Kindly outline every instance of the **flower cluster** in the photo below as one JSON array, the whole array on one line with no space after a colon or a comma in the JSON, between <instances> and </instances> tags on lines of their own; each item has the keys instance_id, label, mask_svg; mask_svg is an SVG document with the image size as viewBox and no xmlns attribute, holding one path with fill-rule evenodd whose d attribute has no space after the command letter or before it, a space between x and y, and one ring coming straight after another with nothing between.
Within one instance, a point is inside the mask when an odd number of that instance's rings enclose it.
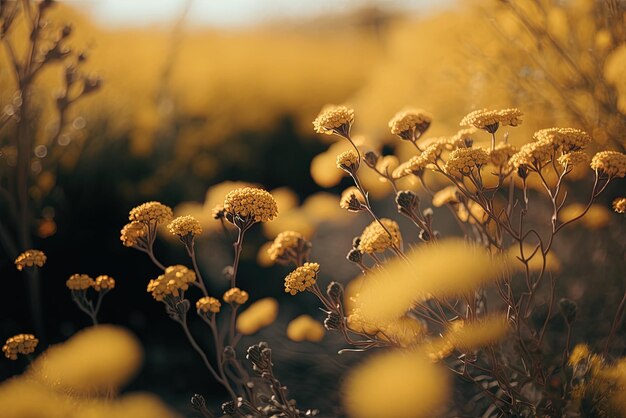
<instances>
[{"instance_id":1,"label":"flower cluster","mask_svg":"<svg viewBox=\"0 0 626 418\"><path fill-rule=\"evenodd\" d=\"M84 274L72 274L66 282L66 286L71 290L79 291L80 290L86 290L95 285L95 281L88 275Z\"/></svg>"},{"instance_id":2,"label":"flower cluster","mask_svg":"<svg viewBox=\"0 0 626 418\"><path fill-rule=\"evenodd\" d=\"M182 238L190 235L192 236L196 236L202 233L202 228L200 223L194 216L185 215L176 218L170 222L168 226L168 230L174 235L178 236Z\"/></svg>"},{"instance_id":3,"label":"flower cluster","mask_svg":"<svg viewBox=\"0 0 626 418\"><path fill-rule=\"evenodd\" d=\"M509 162L516 169L524 168L529 169L539 170L552 159L554 151L552 144L541 141L533 142L523 145L517 153L512 156Z\"/></svg>"},{"instance_id":4,"label":"flower cluster","mask_svg":"<svg viewBox=\"0 0 626 418\"><path fill-rule=\"evenodd\" d=\"M389 122L389 126L392 134L397 135L401 138L407 140L412 140L418 137L426 131L432 122L432 116L424 111L415 109L409 109L397 113Z\"/></svg>"},{"instance_id":5,"label":"flower cluster","mask_svg":"<svg viewBox=\"0 0 626 418\"><path fill-rule=\"evenodd\" d=\"M618 177L623 178L626 174L626 154L615 151L601 151L594 155L591 162L591 169L604 173L610 177Z\"/></svg>"},{"instance_id":6,"label":"flower cluster","mask_svg":"<svg viewBox=\"0 0 626 418\"><path fill-rule=\"evenodd\" d=\"M227 194L224 201L224 208L225 212L235 217L245 220L249 220L255 222L266 222L271 220L277 215L278 211L276 202L270 193L262 189L250 187L244 187L232 191Z\"/></svg>"},{"instance_id":7,"label":"flower cluster","mask_svg":"<svg viewBox=\"0 0 626 418\"><path fill-rule=\"evenodd\" d=\"M236 287L235 287L226 291L223 296L223 300L227 303L235 305L243 305L248 301L249 297L248 293Z\"/></svg>"},{"instance_id":8,"label":"flower cluster","mask_svg":"<svg viewBox=\"0 0 626 418\"><path fill-rule=\"evenodd\" d=\"M402 244L402 239L399 226L396 222L390 219L382 218L380 222L374 221L364 229L361 235L358 249L364 253L371 254L384 251L394 246L400 248Z\"/></svg>"},{"instance_id":9,"label":"flower cluster","mask_svg":"<svg viewBox=\"0 0 626 418\"><path fill-rule=\"evenodd\" d=\"M590 159L589 155L583 151L574 151L563 154L556 159L561 166L571 168L575 166L585 165L589 163Z\"/></svg>"},{"instance_id":10,"label":"flower cluster","mask_svg":"<svg viewBox=\"0 0 626 418\"><path fill-rule=\"evenodd\" d=\"M144 238L147 234L147 230L146 226L142 222L136 221L132 221L124 226L121 231L120 239L125 247L132 247L137 245L143 237Z\"/></svg>"},{"instance_id":11,"label":"flower cluster","mask_svg":"<svg viewBox=\"0 0 626 418\"><path fill-rule=\"evenodd\" d=\"M221 305L220 301L213 297L206 296L200 299L196 302L196 307L198 312L207 313L217 313L220 311Z\"/></svg>"},{"instance_id":12,"label":"flower cluster","mask_svg":"<svg viewBox=\"0 0 626 418\"><path fill-rule=\"evenodd\" d=\"M275 261L283 257L286 252L291 252L296 253L300 245L305 239L303 235L295 231L285 231L280 233L274 240L267 251L271 260Z\"/></svg>"},{"instance_id":13,"label":"flower cluster","mask_svg":"<svg viewBox=\"0 0 626 418\"><path fill-rule=\"evenodd\" d=\"M398 166L392 173L392 177L396 179L412 174L420 176L427 167L431 164L435 164L437 160L440 156L444 148L443 144L439 142L435 142L427 147L421 154L413 157L406 162Z\"/></svg>"},{"instance_id":14,"label":"flower cluster","mask_svg":"<svg viewBox=\"0 0 626 418\"><path fill-rule=\"evenodd\" d=\"M336 164L338 168L343 170L349 173L353 173L358 169L359 165L359 159L357 154L354 151L351 150L340 153L337 157Z\"/></svg>"},{"instance_id":15,"label":"flower cluster","mask_svg":"<svg viewBox=\"0 0 626 418\"><path fill-rule=\"evenodd\" d=\"M141 222L145 224L149 224L153 222L160 223L166 222L172 219L173 213L171 208L159 202L151 201L140 205L132 209L129 214L129 220Z\"/></svg>"},{"instance_id":16,"label":"flower cluster","mask_svg":"<svg viewBox=\"0 0 626 418\"><path fill-rule=\"evenodd\" d=\"M181 290L183 291L188 289L190 283L192 283L196 280L196 276L193 271L182 265L174 265L166 268L163 274L156 279L150 280L147 289L157 301L161 301L168 295L179 296Z\"/></svg>"},{"instance_id":17,"label":"flower cluster","mask_svg":"<svg viewBox=\"0 0 626 418\"><path fill-rule=\"evenodd\" d=\"M97 277L96 278L93 285L94 290L98 292L105 290L110 290L114 288L115 286L115 281L112 277L105 275L101 275Z\"/></svg>"},{"instance_id":18,"label":"flower cluster","mask_svg":"<svg viewBox=\"0 0 626 418\"><path fill-rule=\"evenodd\" d=\"M366 203L365 198L361 192L356 187L352 186L344 190L341 195L340 200L340 207L349 211L353 212L357 212L364 209Z\"/></svg>"},{"instance_id":19,"label":"flower cluster","mask_svg":"<svg viewBox=\"0 0 626 418\"><path fill-rule=\"evenodd\" d=\"M563 153L567 153L585 148L591 141L591 137L586 132L573 128L549 128L536 131L533 136L536 141L551 143L556 149L561 149Z\"/></svg>"},{"instance_id":20,"label":"flower cluster","mask_svg":"<svg viewBox=\"0 0 626 418\"><path fill-rule=\"evenodd\" d=\"M17 359L18 354L27 355L33 353L38 344L39 340L35 336L31 334L18 334L6 340L2 350L6 358L13 360Z\"/></svg>"},{"instance_id":21,"label":"flower cluster","mask_svg":"<svg viewBox=\"0 0 626 418\"><path fill-rule=\"evenodd\" d=\"M303 266L299 267L293 271L286 277L284 282L285 292L289 293L293 295L303 291L312 286L316 283L317 274L319 270L319 264L307 262Z\"/></svg>"},{"instance_id":22,"label":"flower cluster","mask_svg":"<svg viewBox=\"0 0 626 418\"><path fill-rule=\"evenodd\" d=\"M349 137L350 128L354 120L354 110L344 106L335 106L331 105L324 108L313 122L313 125L316 132L329 135L335 133L345 137Z\"/></svg>"},{"instance_id":23,"label":"flower cluster","mask_svg":"<svg viewBox=\"0 0 626 418\"><path fill-rule=\"evenodd\" d=\"M472 126L476 128L485 130L491 133L495 133L499 126L517 126L522 123L521 117L523 114L519 109L513 108L497 110L491 110L483 109L474 111L465 116L460 123L461 126Z\"/></svg>"},{"instance_id":24,"label":"flower cluster","mask_svg":"<svg viewBox=\"0 0 626 418\"><path fill-rule=\"evenodd\" d=\"M21 271L26 267L30 267L34 266L41 267L45 264L47 258L45 254L39 250L31 249L24 252L18 256L15 260L15 264L17 269Z\"/></svg>"},{"instance_id":25,"label":"flower cluster","mask_svg":"<svg viewBox=\"0 0 626 418\"><path fill-rule=\"evenodd\" d=\"M444 167L445 172L453 176L460 177L469 175L474 169L479 170L484 165L488 163L490 159L487 152L480 148L460 148L451 152Z\"/></svg>"},{"instance_id":26,"label":"flower cluster","mask_svg":"<svg viewBox=\"0 0 626 418\"><path fill-rule=\"evenodd\" d=\"M494 149L489 151L489 159L491 164L498 168L505 168L508 164L510 159L517 151L515 147L511 144L507 143L498 143Z\"/></svg>"},{"instance_id":27,"label":"flower cluster","mask_svg":"<svg viewBox=\"0 0 626 418\"><path fill-rule=\"evenodd\" d=\"M617 197L619 198L614 199L612 203L612 206L615 212L623 214L624 213L626 213L626 197Z\"/></svg>"}]
</instances>

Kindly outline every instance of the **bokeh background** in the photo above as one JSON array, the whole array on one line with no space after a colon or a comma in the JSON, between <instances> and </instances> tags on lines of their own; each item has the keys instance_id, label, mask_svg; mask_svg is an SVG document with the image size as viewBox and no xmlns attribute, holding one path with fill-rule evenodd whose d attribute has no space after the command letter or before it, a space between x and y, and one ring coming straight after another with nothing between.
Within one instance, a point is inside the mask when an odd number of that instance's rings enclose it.
<instances>
[{"instance_id":1,"label":"bokeh background","mask_svg":"<svg viewBox=\"0 0 626 418\"><path fill-rule=\"evenodd\" d=\"M68 43L87 57L81 71L102 77L102 87L70 108L66 127L53 143L47 142L55 123L55 97L63 72L62 62L40 73L33 93L38 113L29 194L36 208L31 227L35 247L45 251L49 260L41 272L42 318L38 323L29 306L26 281L13 267L14 254L5 246L0 251L0 278L3 282L0 337L37 331L44 347L66 339L90 322L73 304L64 283L72 273L107 274L116 278L118 287L106 297L100 317L103 322L125 325L140 337L146 353L143 369L127 390L153 391L186 416L194 416L187 402L193 393L202 393L215 408L225 396L207 373L201 373L200 363L178 327L144 289L159 272L144 255L122 246L118 236L129 209L147 200L158 200L175 208L176 215L191 214L202 220L206 233L197 243L200 267L210 279L210 294L219 294L228 286L220 271L232 258L231 244L211 215L211 210L237 182L255 183L273 191L279 203L279 219L251 231L246 241L238 284L256 299L267 296L280 298L279 321L246 342L271 341L280 377L302 406L321 408L323 416L339 416L337 383L344 371L359 358L336 353L342 342L331 334L320 344L290 342L284 335L287 322L303 312L324 319L312 296L285 297L283 291L284 268L264 265L262 246L284 229L299 230L314 242L312 258L321 262L327 280L349 281L359 272L344 259L354 238L368 222L367 218L342 212L338 206L339 193L350 184L335 166L335 157L347 145L313 133L311 122L326 103L347 103L357 111L354 132L365 147L406 160L412 150L390 135L386 122L404 106L419 106L435 115L429 136L454 135L463 116L476 108L518 107L525 113L523 125L511 132L511 142L525 144L536 129L554 126L572 126L587 130L594 137L596 149L623 149L626 142L626 59L624 2L615 0L524 1L330 0L311 2L287 0L143 1L93 0L59 2L50 13L50 25L72 24ZM564 291L575 300L586 297L578 340L601 332L590 324L603 319L602 304L614 304L620 293L609 290L623 281L624 256L623 217L601 208L595 222L572 229L555 249L570 283ZM364 179L380 214L395 217L389 187L372 174ZM186 263L186 254L181 244L164 234L155 248L165 264ZM9 103L15 88L5 51L0 54L0 100ZM5 177L16 167L7 131L0 131L0 174ZM24 365L0 361L0 380L20 372ZM623 190L624 182L616 182L599 203L605 206ZM589 277L610 277L594 294ZM5 201L0 211L10 233L13 228ZM451 218L441 217L439 229L453 230ZM583 201L583 190L570 190Z\"/></svg>"}]
</instances>

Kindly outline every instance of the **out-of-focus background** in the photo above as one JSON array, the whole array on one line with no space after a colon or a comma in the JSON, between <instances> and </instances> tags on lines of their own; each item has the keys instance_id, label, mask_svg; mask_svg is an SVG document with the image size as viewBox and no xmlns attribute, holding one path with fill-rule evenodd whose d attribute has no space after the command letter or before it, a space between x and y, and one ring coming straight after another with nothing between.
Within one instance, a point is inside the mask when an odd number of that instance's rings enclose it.
<instances>
[{"instance_id":1,"label":"out-of-focus background","mask_svg":"<svg viewBox=\"0 0 626 418\"><path fill-rule=\"evenodd\" d=\"M72 302L64 283L72 273L108 274L116 278L118 287L105 298L100 320L125 325L140 337L146 351L144 367L129 389L155 392L185 415L193 415L187 401L194 392L203 393L214 407L225 396L201 366L179 329L145 290L148 280L160 274L145 256L121 245L118 231L127 222L128 210L144 201L157 200L174 207L176 215L191 214L201 219L206 232L197 244L200 267L211 280L209 293L220 294L228 286L220 271L232 259L232 249L210 211L237 182L255 183L273 191L279 203L279 219L253 229L245 244L239 284L254 300L269 295L280 299L282 309L277 323L247 341L271 340L281 378L304 407L319 407L325 417L338 414L337 380L356 357L336 354L342 343L331 334L320 344L290 342L284 335L287 322L303 312L324 319L311 295L283 296L284 268L263 266L261 246L285 229L299 230L313 241L313 258L321 262L323 277L345 282L359 273L344 257L369 219L344 212L338 208L339 193L350 184L335 166L335 157L347 144L314 134L311 122L326 103L349 104L357 112L353 132L363 146L406 160L412 149L391 135L386 122L406 105L425 109L435 117L428 136L454 135L464 114L478 108L518 107L525 113L523 125L510 131L512 143L526 143L536 129L568 125L589 131L597 149L624 149L626 134L626 31L623 2L615 0L436 1L432 0L328 0L312 2L288 0L169 0L165 1L79 0L59 2L50 13L50 25L72 24L68 44L88 57L81 71L102 77L102 87L70 108L63 133L48 141L55 124L55 97L63 72L62 62L40 73L33 91L38 114L29 193L34 205L34 247L43 250L49 258L41 273L43 322L38 330L44 345L62 341L89 323ZM593 295L584 276L594 272L590 261L612 258L623 264L618 215L607 212L591 234L582 229L571 230L567 245L554 248L564 265L572 261L572 297L590 296L589 322L601 309L602 294ZM0 278L3 282L0 337L36 330L22 277L13 266L13 254L3 247L0 254ZM381 215L395 217L389 187L372 174L363 179ZM155 247L165 264L187 263L186 254L180 243L164 234ZM10 102L15 87L5 50L0 53L0 103ZM15 168L15 149L0 135L0 174L4 176ZM21 371L19 365L0 361L0 379ZM624 183L616 183L602 201L607 208ZM453 229L451 218L441 217L440 230ZM3 218L9 220L7 207L0 207ZM578 255L589 250L587 262ZM594 333L592 326L580 338Z\"/></svg>"}]
</instances>

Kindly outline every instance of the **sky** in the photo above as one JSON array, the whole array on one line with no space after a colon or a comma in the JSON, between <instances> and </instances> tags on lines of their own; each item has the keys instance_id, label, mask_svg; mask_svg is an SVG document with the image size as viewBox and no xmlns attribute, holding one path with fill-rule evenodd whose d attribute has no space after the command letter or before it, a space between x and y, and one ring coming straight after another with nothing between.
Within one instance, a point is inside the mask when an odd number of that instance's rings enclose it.
<instances>
[{"instance_id":1,"label":"sky","mask_svg":"<svg viewBox=\"0 0 626 418\"><path fill-rule=\"evenodd\" d=\"M327 13L338 13L366 5L413 11L428 11L451 4L454 0L60 0L86 11L102 24L108 26L139 26L166 23L178 17L190 1L190 7L187 17L189 23L195 25L204 25L220 27L231 27L244 26L284 18L296 18L311 17Z\"/></svg>"}]
</instances>

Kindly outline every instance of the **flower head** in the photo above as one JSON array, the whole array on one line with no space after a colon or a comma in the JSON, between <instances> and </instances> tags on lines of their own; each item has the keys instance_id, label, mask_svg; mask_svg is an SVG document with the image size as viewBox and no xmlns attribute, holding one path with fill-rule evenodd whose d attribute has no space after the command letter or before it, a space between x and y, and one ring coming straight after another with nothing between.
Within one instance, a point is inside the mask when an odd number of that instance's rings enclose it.
<instances>
[{"instance_id":1,"label":"flower head","mask_svg":"<svg viewBox=\"0 0 626 418\"><path fill-rule=\"evenodd\" d=\"M462 126L473 126L476 128L485 130L491 133L495 133L499 126L518 126L522 122L520 118L523 114L519 109L513 108L497 110L488 110L486 109L476 110L470 113L463 118L460 124Z\"/></svg>"},{"instance_id":2,"label":"flower head","mask_svg":"<svg viewBox=\"0 0 626 418\"><path fill-rule=\"evenodd\" d=\"M338 168L343 170L349 173L354 173L359 167L359 157L354 151L350 150L341 153L337 157L336 163Z\"/></svg>"},{"instance_id":3,"label":"flower head","mask_svg":"<svg viewBox=\"0 0 626 418\"><path fill-rule=\"evenodd\" d=\"M566 167L571 169L571 168L589 163L590 159L589 155L583 151L572 151L559 156L557 160L561 166Z\"/></svg>"},{"instance_id":4,"label":"flower head","mask_svg":"<svg viewBox=\"0 0 626 418\"><path fill-rule=\"evenodd\" d=\"M91 287L95 286L95 281L89 276L85 274L72 274L66 282L67 287L72 290L86 290Z\"/></svg>"},{"instance_id":5,"label":"flower head","mask_svg":"<svg viewBox=\"0 0 626 418\"><path fill-rule=\"evenodd\" d=\"M343 191L341 195L340 202L340 207L349 211L353 212L357 212L365 209L365 199L363 195L357 187L351 186Z\"/></svg>"},{"instance_id":6,"label":"flower head","mask_svg":"<svg viewBox=\"0 0 626 418\"><path fill-rule=\"evenodd\" d=\"M562 149L563 153L567 153L585 148L591 141L591 137L585 132L581 130L573 128L547 128L534 133L533 138L537 141L542 141L551 143L556 149Z\"/></svg>"},{"instance_id":7,"label":"flower head","mask_svg":"<svg viewBox=\"0 0 626 418\"><path fill-rule=\"evenodd\" d=\"M626 213L626 197L617 197L619 198L614 199L612 203L612 206L615 212L623 214L624 213Z\"/></svg>"},{"instance_id":8,"label":"flower head","mask_svg":"<svg viewBox=\"0 0 626 418\"><path fill-rule=\"evenodd\" d=\"M615 151L601 151L594 155L591 162L591 167L592 169L603 173L611 177L618 177L623 178L626 174L626 154Z\"/></svg>"},{"instance_id":9,"label":"flower head","mask_svg":"<svg viewBox=\"0 0 626 418\"><path fill-rule=\"evenodd\" d=\"M389 126L392 134L397 135L402 139L414 141L422 135L429 127L432 121L432 116L422 110L414 109L408 109L397 113L389 122Z\"/></svg>"},{"instance_id":10,"label":"flower head","mask_svg":"<svg viewBox=\"0 0 626 418\"><path fill-rule=\"evenodd\" d=\"M99 292L103 290L110 290L114 288L115 286L115 281L112 277L105 275L101 275L97 277L96 278L92 288L98 292Z\"/></svg>"},{"instance_id":11,"label":"flower head","mask_svg":"<svg viewBox=\"0 0 626 418\"><path fill-rule=\"evenodd\" d=\"M196 276L193 271L182 265L174 265L166 268L163 274L152 280L148 283L147 289L157 301L161 301L168 295L179 296L181 290L183 291L188 289L190 283L192 283L196 280Z\"/></svg>"},{"instance_id":12,"label":"flower head","mask_svg":"<svg viewBox=\"0 0 626 418\"><path fill-rule=\"evenodd\" d=\"M511 165L516 169L524 168L526 169L539 170L552 159L554 152L553 145L548 142L542 141L527 143L521 147L519 151L510 158Z\"/></svg>"},{"instance_id":13,"label":"flower head","mask_svg":"<svg viewBox=\"0 0 626 418\"><path fill-rule=\"evenodd\" d=\"M417 176L421 176L426 168L430 165L435 163L445 148L443 144L438 142L435 142L430 145L420 154L411 158L406 162L398 166L392 173L392 178L397 179L412 174Z\"/></svg>"},{"instance_id":14,"label":"flower head","mask_svg":"<svg viewBox=\"0 0 626 418\"><path fill-rule=\"evenodd\" d=\"M120 239L125 247L131 247L135 246L139 244L141 239L147 235L147 230L146 225L141 222L137 221L132 221L124 226L121 231Z\"/></svg>"},{"instance_id":15,"label":"flower head","mask_svg":"<svg viewBox=\"0 0 626 418\"><path fill-rule=\"evenodd\" d=\"M382 226L378 221L374 221L364 229L361 235L358 248L361 252L370 254L378 252L382 252L394 246L397 248L401 247L402 243L402 239L399 226L396 222L390 219L382 218L381 220Z\"/></svg>"},{"instance_id":16,"label":"flower head","mask_svg":"<svg viewBox=\"0 0 626 418\"><path fill-rule=\"evenodd\" d=\"M224 209L227 214L231 215L235 219L239 218L247 222L266 222L271 220L277 216L278 210L276 202L270 193L262 189L250 187L245 187L233 190L226 195L224 202Z\"/></svg>"},{"instance_id":17,"label":"flower head","mask_svg":"<svg viewBox=\"0 0 626 418\"><path fill-rule=\"evenodd\" d=\"M458 197L459 189L455 186L448 186L443 189L437 192L433 195L432 202L433 206L440 207L446 204L451 203L459 203Z\"/></svg>"},{"instance_id":18,"label":"flower head","mask_svg":"<svg viewBox=\"0 0 626 418\"><path fill-rule=\"evenodd\" d=\"M219 300L213 297L205 296L207 297L203 297L196 302L196 308L199 313L219 313L221 306L221 304Z\"/></svg>"},{"instance_id":19,"label":"flower head","mask_svg":"<svg viewBox=\"0 0 626 418\"><path fill-rule=\"evenodd\" d=\"M27 355L33 353L38 344L39 340L35 336L31 334L18 334L6 340L6 341L2 349L3 352L7 358L13 360L17 360L18 354Z\"/></svg>"},{"instance_id":20,"label":"flower head","mask_svg":"<svg viewBox=\"0 0 626 418\"><path fill-rule=\"evenodd\" d=\"M200 222L193 216L186 215L184 216L178 217L171 221L168 226L168 230L174 235L178 236L182 238L190 235L192 236L196 236L202 233L202 228Z\"/></svg>"},{"instance_id":21,"label":"flower head","mask_svg":"<svg viewBox=\"0 0 626 418\"><path fill-rule=\"evenodd\" d=\"M280 233L274 240L267 251L271 260L276 261L282 259L296 258L302 247L307 242L303 235L295 231L285 231Z\"/></svg>"},{"instance_id":22,"label":"flower head","mask_svg":"<svg viewBox=\"0 0 626 418\"><path fill-rule=\"evenodd\" d=\"M41 267L45 264L47 258L45 254L39 250L31 249L24 252L17 257L14 262L17 269L21 271L25 267L30 267L34 266Z\"/></svg>"},{"instance_id":23,"label":"flower head","mask_svg":"<svg viewBox=\"0 0 626 418\"><path fill-rule=\"evenodd\" d=\"M443 169L450 175L459 177L468 175L475 169L479 171L481 167L489 162L489 154L481 148L460 148L451 152Z\"/></svg>"},{"instance_id":24,"label":"flower head","mask_svg":"<svg viewBox=\"0 0 626 418\"><path fill-rule=\"evenodd\" d=\"M317 274L319 270L319 264L307 262L304 265L297 268L286 277L284 282L285 292L294 295L307 289L316 283Z\"/></svg>"},{"instance_id":25,"label":"flower head","mask_svg":"<svg viewBox=\"0 0 626 418\"><path fill-rule=\"evenodd\" d=\"M315 120L313 121L314 129L317 133L328 134L328 135L335 134L348 138L352 124L354 120L354 110L345 106L328 105L322 109L322 110Z\"/></svg>"},{"instance_id":26,"label":"flower head","mask_svg":"<svg viewBox=\"0 0 626 418\"><path fill-rule=\"evenodd\" d=\"M166 222L172 219L173 213L171 208L159 202L151 201L140 205L132 209L129 214L129 220L141 222L145 224L149 224L153 222L158 223Z\"/></svg>"},{"instance_id":27,"label":"flower head","mask_svg":"<svg viewBox=\"0 0 626 418\"><path fill-rule=\"evenodd\" d=\"M235 287L226 291L223 296L223 300L227 303L237 305L243 305L248 301L249 297L248 293L236 287Z\"/></svg>"}]
</instances>

